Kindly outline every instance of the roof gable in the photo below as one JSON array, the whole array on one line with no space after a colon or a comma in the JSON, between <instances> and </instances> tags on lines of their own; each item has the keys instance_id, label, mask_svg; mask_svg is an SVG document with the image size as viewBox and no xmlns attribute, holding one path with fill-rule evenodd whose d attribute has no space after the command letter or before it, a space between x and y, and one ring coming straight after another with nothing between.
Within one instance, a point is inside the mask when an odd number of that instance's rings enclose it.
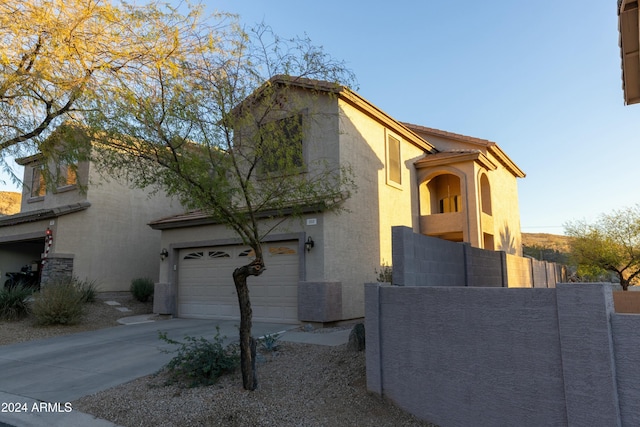
<instances>
[{"instance_id":1,"label":"roof gable","mask_svg":"<svg viewBox=\"0 0 640 427\"><path fill-rule=\"evenodd\" d=\"M515 176L523 179L526 175L502 150L496 143L488 140L464 135L441 130L408 123L404 123L404 125L426 139L430 136L439 137L446 139L471 145L477 147L491 154L508 170ZM443 150L447 152L452 150Z\"/></svg>"},{"instance_id":2,"label":"roof gable","mask_svg":"<svg viewBox=\"0 0 640 427\"><path fill-rule=\"evenodd\" d=\"M436 152L435 147L412 130L390 116L376 106L347 87L337 83L300 77L278 75L273 77L246 100L250 103L259 98L267 86L274 85L279 85L290 86L335 96L340 100L350 105L362 113L377 121L400 136L408 142L427 152Z\"/></svg>"}]
</instances>

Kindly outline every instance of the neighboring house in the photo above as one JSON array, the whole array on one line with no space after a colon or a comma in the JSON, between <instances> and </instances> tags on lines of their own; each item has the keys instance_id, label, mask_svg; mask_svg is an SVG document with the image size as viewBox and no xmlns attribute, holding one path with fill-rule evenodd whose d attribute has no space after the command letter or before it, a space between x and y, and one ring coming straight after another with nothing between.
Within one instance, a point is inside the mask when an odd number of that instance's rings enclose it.
<instances>
[{"instance_id":1,"label":"neighboring house","mask_svg":"<svg viewBox=\"0 0 640 427\"><path fill-rule=\"evenodd\" d=\"M405 225L417 232L479 247L522 255L516 179L526 176L494 142L399 122L349 89L320 82L307 83L300 79L300 91L313 86L313 94L305 95L311 110L322 112L311 119L303 118L307 123L302 149L304 161L308 163L321 158L331 164L350 165L358 188L344 203L345 213L308 213L301 219L291 219L269 235L265 244L266 272L249 280L254 319L289 322L328 322L364 317L364 283L375 281L382 267L391 263L391 226ZM171 312L182 317L207 318L239 318L238 304L232 279L232 270L246 263L252 252L240 243L236 235L225 226L215 223L199 212L188 213L156 220L150 223L151 227L162 231L162 249L168 256L161 265L159 289L163 289L157 310Z\"/></svg>"},{"instance_id":2,"label":"neighboring house","mask_svg":"<svg viewBox=\"0 0 640 427\"><path fill-rule=\"evenodd\" d=\"M69 165L49 166L57 172L57 185L46 187L42 170L43 156L39 154L17 160L18 164L24 167L22 200L19 213L0 217L0 272L3 284L6 272L17 272L27 264L42 274L43 285L62 276L73 276L95 281L101 291L128 291L132 279L140 277L158 278L160 233L151 229L145 224L159 215L170 215L181 211L178 204L160 196L150 196L145 190L133 189L112 179L106 179L100 175L92 163L82 162L75 167Z\"/></svg>"},{"instance_id":3,"label":"neighboring house","mask_svg":"<svg viewBox=\"0 0 640 427\"><path fill-rule=\"evenodd\" d=\"M640 37L638 0L618 0L618 8L619 42L621 51L622 73L623 87L625 104L635 104L640 102Z\"/></svg>"}]
</instances>

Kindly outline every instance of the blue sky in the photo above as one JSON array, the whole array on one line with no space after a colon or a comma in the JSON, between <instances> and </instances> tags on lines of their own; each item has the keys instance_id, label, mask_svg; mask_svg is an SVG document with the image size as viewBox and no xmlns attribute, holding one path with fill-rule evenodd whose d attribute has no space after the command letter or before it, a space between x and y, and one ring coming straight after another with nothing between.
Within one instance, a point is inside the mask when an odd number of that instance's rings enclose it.
<instances>
[{"instance_id":1,"label":"blue sky","mask_svg":"<svg viewBox=\"0 0 640 427\"><path fill-rule=\"evenodd\" d=\"M306 34L332 56L346 61L358 78L358 93L396 119L496 142L528 176L518 182L522 231L562 234L566 221L581 219L593 221L599 214L640 203L640 193L634 190L640 182L640 172L638 138L640 134L640 105L624 106L622 90L616 7L617 1L537 0L533 2L401 0L391 2L327 0L321 2L282 0L204 1L208 9L237 13L244 24L251 25L264 20L282 37Z\"/></svg>"}]
</instances>

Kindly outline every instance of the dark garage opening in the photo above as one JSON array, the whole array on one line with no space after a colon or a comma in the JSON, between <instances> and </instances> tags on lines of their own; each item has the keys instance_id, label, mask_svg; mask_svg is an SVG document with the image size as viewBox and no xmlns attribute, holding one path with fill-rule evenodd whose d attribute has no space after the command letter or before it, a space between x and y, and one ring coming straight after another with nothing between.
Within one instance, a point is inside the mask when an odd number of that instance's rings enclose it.
<instances>
[{"instance_id":1,"label":"dark garage opening","mask_svg":"<svg viewBox=\"0 0 640 427\"><path fill-rule=\"evenodd\" d=\"M36 239L6 242L0 243L0 284L4 285L8 278L7 273L19 272L25 267L32 269L39 277L41 262L41 258L45 247L44 238L38 238Z\"/></svg>"}]
</instances>

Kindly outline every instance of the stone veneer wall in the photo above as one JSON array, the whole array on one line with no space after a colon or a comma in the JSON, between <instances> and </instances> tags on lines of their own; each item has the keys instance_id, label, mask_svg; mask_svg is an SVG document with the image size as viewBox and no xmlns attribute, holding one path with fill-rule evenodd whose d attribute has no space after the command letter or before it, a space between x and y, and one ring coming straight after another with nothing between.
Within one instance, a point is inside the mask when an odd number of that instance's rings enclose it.
<instances>
[{"instance_id":1,"label":"stone veneer wall","mask_svg":"<svg viewBox=\"0 0 640 427\"><path fill-rule=\"evenodd\" d=\"M41 271L41 278L40 282L41 286L46 286L61 280L69 280L73 277L74 255L49 255L44 264Z\"/></svg>"}]
</instances>

